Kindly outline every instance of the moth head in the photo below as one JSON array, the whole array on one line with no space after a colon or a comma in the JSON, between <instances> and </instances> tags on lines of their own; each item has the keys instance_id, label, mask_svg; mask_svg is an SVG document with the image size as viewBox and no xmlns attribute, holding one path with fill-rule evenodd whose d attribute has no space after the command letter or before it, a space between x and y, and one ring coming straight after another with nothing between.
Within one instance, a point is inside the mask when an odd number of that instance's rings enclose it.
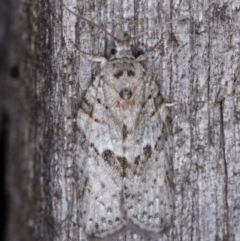
<instances>
[{"instance_id":1,"label":"moth head","mask_svg":"<svg viewBox=\"0 0 240 241\"><path fill-rule=\"evenodd\" d=\"M106 53L108 59L114 59L131 58L131 59L135 58L132 52L132 48L129 42L127 41L115 41L114 44L112 44L107 48Z\"/></svg>"},{"instance_id":2,"label":"moth head","mask_svg":"<svg viewBox=\"0 0 240 241\"><path fill-rule=\"evenodd\" d=\"M120 26L121 25L117 25L114 32L115 39L110 41L110 43L106 51L107 58L112 59L131 58L135 58L135 57L132 44L131 43L131 39L129 35L123 32Z\"/></svg>"},{"instance_id":3,"label":"moth head","mask_svg":"<svg viewBox=\"0 0 240 241\"><path fill-rule=\"evenodd\" d=\"M112 41L108 46L106 50L106 55L107 59L111 59L130 58L136 58L142 54L143 54L143 51L139 48L135 46L129 41L125 40L126 41L118 41L114 40L116 41Z\"/></svg>"}]
</instances>

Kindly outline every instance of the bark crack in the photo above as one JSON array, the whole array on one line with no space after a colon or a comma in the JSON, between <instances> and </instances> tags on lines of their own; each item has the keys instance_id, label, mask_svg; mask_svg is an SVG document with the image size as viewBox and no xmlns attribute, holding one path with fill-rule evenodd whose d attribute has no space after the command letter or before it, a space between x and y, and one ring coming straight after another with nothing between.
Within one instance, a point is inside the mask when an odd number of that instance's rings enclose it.
<instances>
[{"instance_id":1,"label":"bark crack","mask_svg":"<svg viewBox=\"0 0 240 241\"><path fill-rule=\"evenodd\" d=\"M224 186L225 184L224 191L224 197L225 211L226 209L224 220L225 224L224 231L224 239L222 240L228 240L229 234L229 226L228 228L229 223L229 219L228 214L229 216L228 196L228 174L226 157L225 152L225 147L224 128L224 121L223 112L224 110L223 105L223 101L221 101L220 104L220 123L221 133L221 137L220 141L221 141L220 145L223 152L223 156L224 172L225 176L224 177Z\"/></svg>"}]
</instances>

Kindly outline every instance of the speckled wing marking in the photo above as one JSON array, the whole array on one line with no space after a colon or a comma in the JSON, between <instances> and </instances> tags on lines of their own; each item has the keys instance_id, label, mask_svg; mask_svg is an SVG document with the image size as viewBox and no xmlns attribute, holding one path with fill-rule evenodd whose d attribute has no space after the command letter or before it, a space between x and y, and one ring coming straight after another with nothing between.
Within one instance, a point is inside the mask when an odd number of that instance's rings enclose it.
<instances>
[{"instance_id":1,"label":"speckled wing marking","mask_svg":"<svg viewBox=\"0 0 240 241\"><path fill-rule=\"evenodd\" d=\"M119 230L124 226L125 222L120 211L120 202L122 189L121 166L118 165L118 162L113 152L114 148L112 144L109 128L107 124L109 116L106 106L104 105L103 82L103 78L98 75L92 85L87 92L84 100L78 114L77 122L78 126L85 137L85 141L88 143L87 148L87 159L85 162L84 170L85 176L85 187L83 197L81 210L83 219L83 226L87 235L90 237L96 237L101 238L114 233Z\"/></svg>"},{"instance_id":2,"label":"speckled wing marking","mask_svg":"<svg viewBox=\"0 0 240 241\"><path fill-rule=\"evenodd\" d=\"M167 228L171 224L172 208L172 194L169 186L167 132L165 121L165 111L164 104L157 85L147 77L143 68L136 60L125 60L108 61L102 72L95 80L87 92L78 114L78 124L88 143L88 150L85 171L86 175L85 190L83 197L82 214L84 218L85 231L89 237L103 238L133 224L142 231L158 233Z\"/></svg>"},{"instance_id":3,"label":"speckled wing marking","mask_svg":"<svg viewBox=\"0 0 240 241\"><path fill-rule=\"evenodd\" d=\"M152 81L147 75L144 79L145 92L144 95L145 96L139 119L139 124L136 129L135 152L135 158L132 167L128 169L126 177L124 180L124 194L125 200L124 207L126 211L127 217L130 221L140 229L150 232L159 233L169 227L172 222L172 217L173 203L172 192L169 181L170 172L169 165L169 151L168 132L165 121L165 108L159 89L153 80Z\"/></svg>"}]
</instances>

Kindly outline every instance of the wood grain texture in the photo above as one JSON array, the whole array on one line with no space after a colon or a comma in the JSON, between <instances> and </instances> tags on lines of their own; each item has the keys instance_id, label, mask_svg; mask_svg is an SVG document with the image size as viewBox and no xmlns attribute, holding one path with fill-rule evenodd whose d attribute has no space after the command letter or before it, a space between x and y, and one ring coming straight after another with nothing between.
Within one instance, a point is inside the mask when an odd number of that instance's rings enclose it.
<instances>
[{"instance_id":1,"label":"wood grain texture","mask_svg":"<svg viewBox=\"0 0 240 241\"><path fill-rule=\"evenodd\" d=\"M68 40L73 40L83 51L103 55L109 40L104 33L90 26L63 9L59 1L27 0L23 2L18 1L11 5L11 29L16 35L5 37L10 40L8 58L8 67L19 63L20 75L19 83L12 81L10 77L6 77L8 70L1 72L1 77L11 80L1 83L1 108L7 109L11 122L8 157L8 172L10 200L9 205L10 210L7 236L8 240L83 241L79 212L81 188L77 186L81 175L75 162L76 125L74 121L82 99L92 80L99 72L98 64L92 63L77 53ZM168 233L162 235L158 240L185 241L210 241L214 240L235 241L240 239L240 94L240 60L240 2L220 0L206 11L185 20L180 21L151 32L136 40L136 45L144 50L149 49L163 38L165 43L147 60L143 64L148 73L161 86L161 92L166 102L178 102L175 106L170 108L173 143L173 177L175 207L173 224ZM65 4L74 11L105 27L111 32L118 23L132 36L154 25L189 13L206 5L208 1L194 0L190 1L164 0L139 1L83 0L74 1L64 0ZM130 232L119 240L144 240ZM6 23L3 29L9 29Z\"/></svg>"}]
</instances>

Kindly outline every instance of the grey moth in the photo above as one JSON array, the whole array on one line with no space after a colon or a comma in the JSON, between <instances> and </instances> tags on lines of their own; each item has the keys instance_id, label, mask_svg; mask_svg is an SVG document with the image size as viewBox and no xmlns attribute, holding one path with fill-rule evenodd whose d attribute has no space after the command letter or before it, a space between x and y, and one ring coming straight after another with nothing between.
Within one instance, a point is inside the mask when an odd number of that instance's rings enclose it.
<instances>
[{"instance_id":1,"label":"grey moth","mask_svg":"<svg viewBox=\"0 0 240 241\"><path fill-rule=\"evenodd\" d=\"M119 234L122 234L129 230L148 237L157 237L171 226L173 222L174 201L172 179L172 174L170 162L171 158L171 142L170 133L167 127L167 106L162 97L159 87L148 74L141 64L162 42L158 43L152 50L144 54L136 54L137 50L131 43L134 38L130 38L123 33L120 27L116 27L114 35L106 31L96 24L82 17L77 15L89 23L100 28L113 38L114 42L107 50L107 57L93 56L82 51L73 43L74 48L82 55L90 60L101 63L101 73L96 76L83 99L77 117L77 127L83 138L85 153L80 161L84 167L83 177L84 181L81 204L81 218L84 231L89 240L105 240L109 238L116 240ZM168 23L189 17L189 15L172 21ZM72 14L76 14L64 5Z\"/></svg>"},{"instance_id":2,"label":"grey moth","mask_svg":"<svg viewBox=\"0 0 240 241\"><path fill-rule=\"evenodd\" d=\"M141 229L146 231L159 233L171 225L173 205L172 191L169 182L169 159L168 132L165 121L166 114L164 102L157 85L147 74L138 60L133 57L130 45L128 41L115 42L116 48L111 49L111 58L105 62L101 72L95 79L87 92L77 116L77 125L89 144L87 150L88 155L85 168L89 171L85 181L89 188L85 190L83 197L83 205L82 214L87 235L101 238L115 233L123 228L132 227L136 230Z\"/></svg>"}]
</instances>

